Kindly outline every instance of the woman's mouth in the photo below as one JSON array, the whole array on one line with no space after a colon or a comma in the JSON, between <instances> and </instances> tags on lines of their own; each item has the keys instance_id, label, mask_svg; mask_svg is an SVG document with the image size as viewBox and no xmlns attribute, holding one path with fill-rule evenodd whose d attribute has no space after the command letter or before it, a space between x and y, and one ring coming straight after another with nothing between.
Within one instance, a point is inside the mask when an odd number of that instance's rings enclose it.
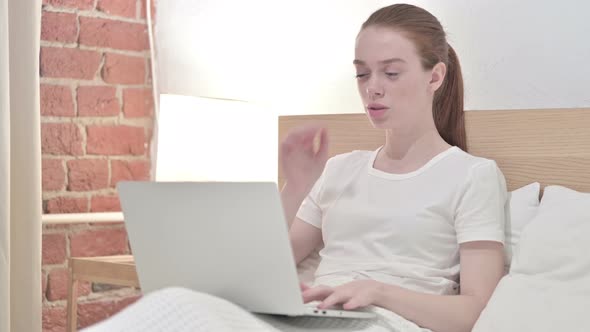
<instances>
[{"instance_id":1,"label":"woman's mouth","mask_svg":"<svg viewBox=\"0 0 590 332\"><path fill-rule=\"evenodd\" d=\"M367 109L369 115L373 118L378 118L383 116L389 108L387 106L380 104L376 103L372 103L367 105L366 109Z\"/></svg>"}]
</instances>

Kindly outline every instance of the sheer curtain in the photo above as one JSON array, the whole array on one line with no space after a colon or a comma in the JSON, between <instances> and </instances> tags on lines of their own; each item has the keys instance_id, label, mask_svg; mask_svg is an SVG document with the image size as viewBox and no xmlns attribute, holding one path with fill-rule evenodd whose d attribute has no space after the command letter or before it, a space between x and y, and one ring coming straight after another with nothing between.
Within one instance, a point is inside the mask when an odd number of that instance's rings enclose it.
<instances>
[{"instance_id":1,"label":"sheer curtain","mask_svg":"<svg viewBox=\"0 0 590 332\"><path fill-rule=\"evenodd\" d=\"M0 0L0 332L19 331L41 331L41 164L39 98L39 52L41 0Z\"/></svg>"}]
</instances>

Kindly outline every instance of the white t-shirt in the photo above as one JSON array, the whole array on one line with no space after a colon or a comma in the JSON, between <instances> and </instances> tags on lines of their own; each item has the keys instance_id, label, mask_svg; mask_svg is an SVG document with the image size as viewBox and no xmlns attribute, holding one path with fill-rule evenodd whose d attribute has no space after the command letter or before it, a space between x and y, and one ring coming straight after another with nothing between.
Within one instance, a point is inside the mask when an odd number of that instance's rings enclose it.
<instances>
[{"instance_id":1,"label":"white t-shirt","mask_svg":"<svg viewBox=\"0 0 590 332\"><path fill-rule=\"evenodd\" d=\"M333 157L328 162L323 173L298 210L297 217L322 230L324 248L320 251L321 261L316 272L316 283L321 283L322 278L345 276L356 278L368 278L418 291L435 294L457 294L459 286L459 243L482 240L504 242L505 205L507 193L504 177L494 161L473 156L456 147L452 147L438 155L418 170L403 174L393 174L381 171L373 167L378 151L355 151Z\"/></svg>"}]
</instances>

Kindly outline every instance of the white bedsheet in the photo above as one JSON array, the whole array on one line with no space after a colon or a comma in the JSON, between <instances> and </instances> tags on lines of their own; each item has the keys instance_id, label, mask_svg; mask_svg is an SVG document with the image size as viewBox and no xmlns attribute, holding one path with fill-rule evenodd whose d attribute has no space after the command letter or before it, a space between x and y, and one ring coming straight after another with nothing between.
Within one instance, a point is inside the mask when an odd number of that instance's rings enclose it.
<instances>
[{"instance_id":1,"label":"white bedsheet","mask_svg":"<svg viewBox=\"0 0 590 332\"><path fill-rule=\"evenodd\" d=\"M389 311L375 307L370 308L379 315L375 319L361 320L334 318L319 318L303 317L291 318L268 315L252 314L229 302L219 298L181 288L170 288L151 293L113 317L84 330L86 332L97 332L140 331L144 332L167 331L180 332L191 331L236 331L249 332L254 331L275 332L280 331L285 332L312 331L316 332L327 331L383 332L387 331L404 332L424 332L429 330L421 329L416 325ZM341 279L334 280L334 284L345 281Z\"/></svg>"}]
</instances>

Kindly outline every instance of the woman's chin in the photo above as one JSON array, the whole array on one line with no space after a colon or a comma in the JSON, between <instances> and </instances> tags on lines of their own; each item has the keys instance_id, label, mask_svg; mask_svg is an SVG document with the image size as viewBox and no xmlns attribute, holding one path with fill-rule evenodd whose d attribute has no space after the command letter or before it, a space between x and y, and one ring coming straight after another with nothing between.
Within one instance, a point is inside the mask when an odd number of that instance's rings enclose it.
<instances>
[{"instance_id":1,"label":"woman's chin","mask_svg":"<svg viewBox=\"0 0 590 332\"><path fill-rule=\"evenodd\" d=\"M392 130L396 131L400 129L409 128L407 127L412 126L409 123L401 121L398 119L392 119L391 117L387 118L381 118L377 119L369 117L369 120L373 127L373 128L377 129L388 130Z\"/></svg>"},{"instance_id":2,"label":"woman's chin","mask_svg":"<svg viewBox=\"0 0 590 332\"><path fill-rule=\"evenodd\" d=\"M369 115L368 114L368 118L374 128L379 129L386 129L391 128L392 124L389 122L387 117L373 117Z\"/></svg>"}]
</instances>

